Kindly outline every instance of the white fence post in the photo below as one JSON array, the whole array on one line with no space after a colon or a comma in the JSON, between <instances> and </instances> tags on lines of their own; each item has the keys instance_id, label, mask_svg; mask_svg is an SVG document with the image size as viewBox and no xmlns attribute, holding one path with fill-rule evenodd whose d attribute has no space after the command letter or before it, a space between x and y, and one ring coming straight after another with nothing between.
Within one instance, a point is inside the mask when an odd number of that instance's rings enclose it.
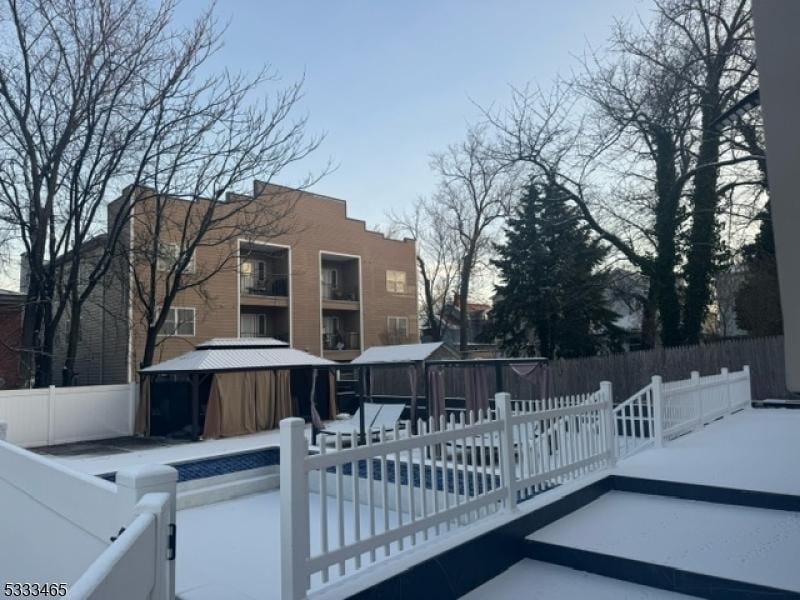
<instances>
[{"instance_id":1,"label":"white fence post","mask_svg":"<svg viewBox=\"0 0 800 600\"><path fill-rule=\"evenodd\" d=\"M732 406L732 402L730 390L729 371L727 367L723 367L720 372L724 381L725 404L729 412Z\"/></svg>"},{"instance_id":2,"label":"white fence post","mask_svg":"<svg viewBox=\"0 0 800 600\"><path fill-rule=\"evenodd\" d=\"M176 522L176 489L178 473L175 468L164 465L142 465L124 468L117 472L116 479L121 501L120 518L129 520L131 513L139 514L139 501L147 494L167 494L170 499L163 511L159 509L157 517L157 533L159 542L156 551L156 580L152 600L173 600L175 596L175 561L168 557L168 540L170 533Z\"/></svg>"},{"instance_id":3,"label":"white fence post","mask_svg":"<svg viewBox=\"0 0 800 600\"><path fill-rule=\"evenodd\" d=\"M652 405L653 415L653 421L654 431L651 432L655 440L655 445L659 448L663 446L663 397L662 399L663 383L661 375L654 375L651 379Z\"/></svg>"},{"instance_id":4,"label":"white fence post","mask_svg":"<svg viewBox=\"0 0 800 600\"><path fill-rule=\"evenodd\" d=\"M51 385L48 387L47 404L48 423L47 430L47 441L48 445L53 445L55 438L55 425L56 421L55 408L55 398L56 390L55 386Z\"/></svg>"},{"instance_id":5,"label":"white fence post","mask_svg":"<svg viewBox=\"0 0 800 600\"><path fill-rule=\"evenodd\" d=\"M505 392L495 393L495 404L497 412L497 417L503 424L500 437L500 455L503 483L507 492L507 509L513 511L517 509L515 455L513 429L511 419L510 394Z\"/></svg>"},{"instance_id":6,"label":"white fence post","mask_svg":"<svg viewBox=\"0 0 800 600\"><path fill-rule=\"evenodd\" d=\"M695 420L695 429L701 428L703 424L703 396L702 391L698 389L700 385L700 376L698 371L691 371L691 385L694 389L693 395L695 400L695 409L697 413Z\"/></svg>"},{"instance_id":7,"label":"white fence post","mask_svg":"<svg viewBox=\"0 0 800 600\"><path fill-rule=\"evenodd\" d=\"M280 478L281 558L281 600L300 600L306 597L310 579L308 575L307 565L310 555L309 498L308 481L304 462L309 449L305 436L303 418L287 418L280 421Z\"/></svg>"},{"instance_id":8,"label":"white fence post","mask_svg":"<svg viewBox=\"0 0 800 600\"><path fill-rule=\"evenodd\" d=\"M5 441L7 437L8 426L7 422L3 421L0 421L0 441Z\"/></svg>"},{"instance_id":9,"label":"white fence post","mask_svg":"<svg viewBox=\"0 0 800 600\"><path fill-rule=\"evenodd\" d=\"M616 433L616 425L614 415L613 392L613 387L611 381L601 381L600 386L601 394L604 402L608 405L605 410L606 416L604 426L606 429L606 436L609 446L608 450L609 456L609 462L610 466L615 466L617 462L618 448Z\"/></svg>"}]
</instances>

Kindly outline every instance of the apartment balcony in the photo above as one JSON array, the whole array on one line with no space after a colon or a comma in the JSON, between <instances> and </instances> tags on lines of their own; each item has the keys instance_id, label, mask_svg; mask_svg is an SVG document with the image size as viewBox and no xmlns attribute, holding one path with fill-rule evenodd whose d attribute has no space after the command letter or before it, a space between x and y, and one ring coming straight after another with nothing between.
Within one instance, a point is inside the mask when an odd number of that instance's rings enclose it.
<instances>
[{"instance_id":1,"label":"apartment balcony","mask_svg":"<svg viewBox=\"0 0 800 600\"><path fill-rule=\"evenodd\" d=\"M240 293L244 302L252 304L268 306L288 306L289 284L289 274L278 274L272 273L264 274L240 273Z\"/></svg>"},{"instance_id":2,"label":"apartment balcony","mask_svg":"<svg viewBox=\"0 0 800 600\"><path fill-rule=\"evenodd\" d=\"M240 337L247 338L270 338L277 339L284 342L289 343L289 336L288 332L282 333L265 333L257 331L249 330L241 330L240 333Z\"/></svg>"},{"instance_id":3,"label":"apartment balcony","mask_svg":"<svg viewBox=\"0 0 800 600\"><path fill-rule=\"evenodd\" d=\"M239 337L269 337L290 343L290 325L288 308L263 306L257 307L248 306L243 308L240 316Z\"/></svg>"},{"instance_id":4,"label":"apartment balcony","mask_svg":"<svg viewBox=\"0 0 800 600\"><path fill-rule=\"evenodd\" d=\"M346 331L339 333L323 333L323 357L333 360L351 360L360 354L361 350L360 341L360 335L358 331Z\"/></svg>"},{"instance_id":5,"label":"apartment balcony","mask_svg":"<svg viewBox=\"0 0 800 600\"><path fill-rule=\"evenodd\" d=\"M321 272L321 288L322 308L330 310L355 311L360 310L360 292L359 288L360 274L360 262L358 258L322 253L320 266Z\"/></svg>"},{"instance_id":6,"label":"apartment balcony","mask_svg":"<svg viewBox=\"0 0 800 600\"><path fill-rule=\"evenodd\" d=\"M322 308L332 310L358 311L360 307L359 296L359 291L357 286L343 287L335 287L329 284L323 282L322 287Z\"/></svg>"}]
</instances>

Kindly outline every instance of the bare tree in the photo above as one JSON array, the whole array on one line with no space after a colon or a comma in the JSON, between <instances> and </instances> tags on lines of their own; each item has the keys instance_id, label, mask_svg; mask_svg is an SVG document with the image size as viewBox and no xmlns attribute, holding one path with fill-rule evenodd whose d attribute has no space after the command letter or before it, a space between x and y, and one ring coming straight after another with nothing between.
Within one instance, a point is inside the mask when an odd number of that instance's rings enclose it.
<instances>
[{"instance_id":1,"label":"bare tree","mask_svg":"<svg viewBox=\"0 0 800 600\"><path fill-rule=\"evenodd\" d=\"M223 200L225 193L263 170L267 179L285 165L303 157L316 146L317 140L304 141L304 119L291 123L288 116L301 94L298 83L257 104L250 99L276 75L268 68L250 78L228 72L200 75L221 41L213 14L207 12L185 29L173 27L174 1L165 0L155 6L144 0L7 0L0 11L2 63L0 67L0 203L10 216L24 252L22 269L27 281L27 303L22 330L23 374L40 386L50 382L55 331L68 311L70 328L64 382L71 382L82 307L115 260L131 214L144 198L140 189L159 189L160 193ZM116 194L123 197L108 221L104 247L86 269L84 245L101 231L99 214Z\"/></svg>"},{"instance_id":2,"label":"bare tree","mask_svg":"<svg viewBox=\"0 0 800 600\"><path fill-rule=\"evenodd\" d=\"M737 96L754 71L749 56L752 47L740 2L724 0L676 0L657 4L656 20L635 32L622 23L614 29L610 60L599 60L594 54L584 61L583 72L575 81L558 81L548 92L538 88L513 89L510 106L504 110L485 110L486 119L498 134L496 154L502 162L523 162L578 206L587 223L651 280L649 303L657 305L664 344L698 341L697 302L702 302L702 317L709 302L709 277L720 247L718 231L725 223L718 213L720 198L733 198L732 190L754 183L747 163L763 159L748 152L757 146L740 135L738 151L723 142L718 132L710 132L708 86L709 71L713 65L718 75L715 116ZM717 20L708 35L718 37L707 44L703 55L688 37L691 27L675 25L681 10L699 20L698 14ZM740 217L732 209L727 221ZM686 283L679 279L682 268ZM721 22L733 27L729 32Z\"/></svg>"},{"instance_id":3,"label":"bare tree","mask_svg":"<svg viewBox=\"0 0 800 600\"><path fill-rule=\"evenodd\" d=\"M722 134L715 125L720 116L736 101L748 85L754 85L755 69L753 36L749 0L663 0L656 3L657 11L656 26L644 29L641 36L628 36L625 40L625 50L657 67L672 71L674 77L681 78L693 89L700 110L699 141L696 151L696 168L692 176L691 225L687 258L684 273L687 288L682 318L684 337L688 343L698 343L711 297L711 283L714 271L719 237L718 209L720 196L719 185L722 168L733 159L726 158ZM686 57L692 68L678 69L663 57L676 53ZM669 46L664 54L654 54L649 51L655 39Z\"/></svg>"},{"instance_id":4,"label":"bare tree","mask_svg":"<svg viewBox=\"0 0 800 600\"><path fill-rule=\"evenodd\" d=\"M419 198L414 204L412 210L404 213L390 212L388 216L392 232L411 237L416 240L417 264L422 284L420 296L420 311L422 320L427 323L427 328L433 341L442 341L445 332L448 303L458 285L458 278L460 271L460 257L458 241L453 231L441 217L438 205L430 199Z\"/></svg>"},{"instance_id":5,"label":"bare tree","mask_svg":"<svg viewBox=\"0 0 800 600\"><path fill-rule=\"evenodd\" d=\"M486 140L484 127L473 127L468 131L464 142L452 145L443 153L435 154L431 164L439 179L438 188L433 197L433 214L455 237L459 253L458 295L459 309L459 341L461 351L467 350L469 330L468 302L471 282L476 268L491 250L498 226L509 213L513 199L516 181L509 166L494 158Z\"/></svg>"}]
</instances>

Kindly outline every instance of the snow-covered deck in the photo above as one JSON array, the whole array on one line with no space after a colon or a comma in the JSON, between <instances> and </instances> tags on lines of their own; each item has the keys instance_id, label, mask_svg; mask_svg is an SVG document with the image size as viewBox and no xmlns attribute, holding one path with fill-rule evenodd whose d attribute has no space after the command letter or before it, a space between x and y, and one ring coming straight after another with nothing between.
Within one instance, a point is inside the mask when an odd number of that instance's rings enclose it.
<instances>
[{"instance_id":1,"label":"snow-covered deck","mask_svg":"<svg viewBox=\"0 0 800 600\"><path fill-rule=\"evenodd\" d=\"M742 411L669 443L662 449L649 449L619 462L615 470L594 472L519 505L522 513L541 508L568 492L612 473L623 475L800 495L800 462L793 459L800 454L800 411L776 409ZM178 512L177 591L183 600L202 600L213 598L280 598L280 505L278 492L258 494ZM531 577L537 577L543 598L580 597L586 585L618 598L679 598L674 594L573 571L532 561L524 561L472 593L471 598L481 589L495 597L518 588L530 591ZM86 473L106 473L132 464L173 463L279 445L277 430L253 435L102 456L58 457L61 462ZM790 558L800 550L794 541L800 537L799 525L793 513L785 513L786 523L775 525L761 510L736 507L722 507L726 516L744 521L737 531L748 529L747 523L763 524L764 517L779 530L796 533L792 539L777 540L786 547L781 554ZM737 537L738 558L759 554L769 541L756 535ZM375 572L385 568L384 576L398 570L388 564L375 566ZM757 561L747 560L741 570L755 572ZM318 496L311 495L312 512L318 510ZM606 500L611 501L620 493L612 492ZM652 514L664 512L657 506ZM670 499L654 498L657 503ZM435 543L427 545L433 553Z\"/></svg>"},{"instance_id":2,"label":"snow-covered deck","mask_svg":"<svg viewBox=\"0 0 800 600\"><path fill-rule=\"evenodd\" d=\"M786 494L800 495L800 424L800 410L782 409L750 409L728 416L666 444L663 448L646 450L620 462L615 472L627 476Z\"/></svg>"},{"instance_id":3,"label":"snow-covered deck","mask_svg":"<svg viewBox=\"0 0 800 600\"><path fill-rule=\"evenodd\" d=\"M563 599L622 600L684 600L691 597L683 595L617 580L543 562L526 559L517 563L500 575L464 596L464 600L505 599L523 598L527 600L559 600Z\"/></svg>"}]
</instances>

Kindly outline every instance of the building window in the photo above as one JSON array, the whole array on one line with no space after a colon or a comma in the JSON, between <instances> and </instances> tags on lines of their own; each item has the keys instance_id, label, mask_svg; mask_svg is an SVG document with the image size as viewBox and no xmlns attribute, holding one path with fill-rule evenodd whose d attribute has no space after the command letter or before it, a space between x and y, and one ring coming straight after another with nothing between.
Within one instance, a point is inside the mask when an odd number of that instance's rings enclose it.
<instances>
[{"instance_id":1,"label":"building window","mask_svg":"<svg viewBox=\"0 0 800 600\"><path fill-rule=\"evenodd\" d=\"M387 319L387 329L389 337L389 341L392 343L397 343L406 340L408 337L409 321L408 317L398 316L389 316Z\"/></svg>"},{"instance_id":2,"label":"building window","mask_svg":"<svg viewBox=\"0 0 800 600\"><path fill-rule=\"evenodd\" d=\"M195 336L195 309L184 307L171 307L161 329L158 335L167 336Z\"/></svg>"},{"instance_id":3,"label":"building window","mask_svg":"<svg viewBox=\"0 0 800 600\"><path fill-rule=\"evenodd\" d=\"M180 247L177 243L159 242L159 250L157 258L157 267L158 271L169 271L180 257ZM193 252L184 271L185 273L195 273L195 256Z\"/></svg>"},{"instance_id":4,"label":"building window","mask_svg":"<svg viewBox=\"0 0 800 600\"><path fill-rule=\"evenodd\" d=\"M406 293L406 272L403 271L387 270L386 275L387 291L393 293Z\"/></svg>"}]
</instances>

